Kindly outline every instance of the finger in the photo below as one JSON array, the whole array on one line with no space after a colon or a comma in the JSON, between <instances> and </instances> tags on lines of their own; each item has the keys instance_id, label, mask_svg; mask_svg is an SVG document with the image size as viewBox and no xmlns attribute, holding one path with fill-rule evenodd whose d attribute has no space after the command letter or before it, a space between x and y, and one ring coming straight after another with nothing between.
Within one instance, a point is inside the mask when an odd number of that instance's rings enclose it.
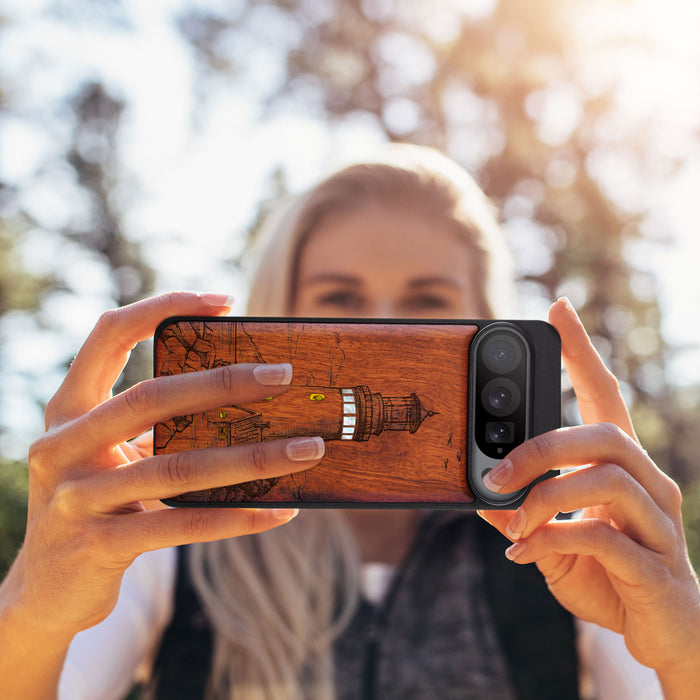
<instances>
[{"instance_id":1,"label":"finger","mask_svg":"<svg viewBox=\"0 0 700 700\"><path fill-rule=\"evenodd\" d=\"M560 568L558 564L560 559L553 555L579 555L592 557L611 574L622 582L631 585L637 585L640 579L655 576L659 568L655 555L641 546L622 532L598 519L583 519L577 520L551 522L535 531L530 537L519 541L507 549L508 558L520 564L535 562L547 579L549 584L553 584L548 567L552 570Z\"/></svg>"},{"instance_id":2,"label":"finger","mask_svg":"<svg viewBox=\"0 0 700 700\"><path fill-rule=\"evenodd\" d=\"M122 553L128 558L135 557L146 551L196 542L205 542L258 533L286 523L298 513L298 509L284 508L257 509L197 508L171 508L163 510L156 510L114 517L108 525L112 532L109 538L116 550Z\"/></svg>"},{"instance_id":3,"label":"finger","mask_svg":"<svg viewBox=\"0 0 700 700\"><path fill-rule=\"evenodd\" d=\"M153 430L151 429L146 431L132 440L129 443L135 450L138 455L138 458L143 458L152 455L153 451Z\"/></svg>"},{"instance_id":4,"label":"finger","mask_svg":"<svg viewBox=\"0 0 700 700\"><path fill-rule=\"evenodd\" d=\"M324 454L325 447L322 437L302 437L222 448L198 449L151 457L117 468L96 473L95 477L81 482L74 487L73 497L77 502L88 503L98 511L109 511L122 504L146 500L166 499L188 492L280 476L308 469L318 464Z\"/></svg>"},{"instance_id":5,"label":"finger","mask_svg":"<svg viewBox=\"0 0 700 700\"><path fill-rule=\"evenodd\" d=\"M582 419L586 423L610 422L617 425L636 440L636 435L616 378L607 368L591 342L573 307L567 299L561 298L550 307L549 320L561 337L563 363L572 382Z\"/></svg>"},{"instance_id":6,"label":"finger","mask_svg":"<svg viewBox=\"0 0 700 700\"><path fill-rule=\"evenodd\" d=\"M98 448L110 447L141 433L158 422L167 420L174 416L194 414L225 405L250 403L278 395L287 390L292 376L292 369L289 363L275 364L244 364L230 365L214 369L156 378L142 382L101 404L87 414L74 421L64 429L65 435L74 435L76 449L83 452ZM105 436L110 436L107 445Z\"/></svg>"},{"instance_id":7,"label":"finger","mask_svg":"<svg viewBox=\"0 0 700 700\"><path fill-rule=\"evenodd\" d=\"M152 455L153 451L153 430L148 430L140 435L120 445L120 449L128 461L132 462Z\"/></svg>"},{"instance_id":8,"label":"finger","mask_svg":"<svg viewBox=\"0 0 700 700\"><path fill-rule=\"evenodd\" d=\"M530 439L513 449L504 460L485 476L484 482L489 489L497 492L508 493L524 487L529 484L537 477L552 469L561 469L590 464L612 463L622 466L646 491L665 513L674 513L678 503L678 488L672 480L659 469L637 442L615 425L608 423L560 428Z\"/></svg>"},{"instance_id":9,"label":"finger","mask_svg":"<svg viewBox=\"0 0 700 700\"><path fill-rule=\"evenodd\" d=\"M108 311L103 314L77 355L61 386L47 407L46 414L47 427L55 422L72 418L81 415L107 399L132 350L136 344L152 336L160 322L172 315L220 315L231 310L231 298L221 294L203 294L184 292L175 292L140 301L126 306Z\"/></svg>"},{"instance_id":10,"label":"finger","mask_svg":"<svg viewBox=\"0 0 700 700\"><path fill-rule=\"evenodd\" d=\"M676 546L675 531L669 518L663 513L646 492L624 469L611 463L581 469L539 482L532 489L524 502L508 523L505 534L512 540L528 537L538 528L553 519L558 512L569 512L588 507L602 507L616 527L644 547L660 553Z\"/></svg>"},{"instance_id":11,"label":"finger","mask_svg":"<svg viewBox=\"0 0 700 700\"><path fill-rule=\"evenodd\" d=\"M498 530L506 537L508 537L506 530L509 523L513 517L516 511L498 509L500 510L477 510L476 512L480 517Z\"/></svg>"},{"instance_id":12,"label":"finger","mask_svg":"<svg viewBox=\"0 0 700 700\"><path fill-rule=\"evenodd\" d=\"M124 456L125 461L132 462L147 456L147 455L141 453L141 451L130 441L120 445L119 448Z\"/></svg>"}]
</instances>

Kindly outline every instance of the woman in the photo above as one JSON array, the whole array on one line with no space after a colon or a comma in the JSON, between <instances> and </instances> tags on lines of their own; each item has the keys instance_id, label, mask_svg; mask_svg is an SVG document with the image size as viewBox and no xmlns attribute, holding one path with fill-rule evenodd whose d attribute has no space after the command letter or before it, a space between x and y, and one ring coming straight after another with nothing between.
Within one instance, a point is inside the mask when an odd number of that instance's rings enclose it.
<instances>
[{"instance_id":1,"label":"woman","mask_svg":"<svg viewBox=\"0 0 700 700\"><path fill-rule=\"evenodd\" d=\"M109 393L133 344L149 336L162 318L173 314L224 314L230 306L218 295L167 295L104 314L47 409L47 433L31 448L29 522L24 546L1 588L0 666L12 697L45 697L54 691L73 635L107 617L115 605L123 572L140 552L195 541L227 540L191 548L189 566L180 566L175 610L155 666L160 684L174 674L183 683L174 651L199 624L213 633L211 688L233 688L236 697L357 697L356 626L367 621L356 608L359 561L381 566L379 586L365 586L368 595L381 597L394 568L410 559L428 529L432 538L437 526L419 511L308 512L286 526L252 538L236 537L287 523L294 511L154 509L151 501L198 488L312 468L323 454L315 437L199 452L178 457L148 457L147 440L124 442L156 421L232 402L247 402L284 392L289 377L288 367L238 366L145 382L112 399ZM536 486L518 512L493 511L481 515L514 542L507 556L518 563L536 562L551 592L574 615L620 633L636 659L655 669L667 698L690 697L698 683L700 596L696 577L688 562L676 485L653 464L637 442L614 377L604 367L569 304L560 300L551 308L550 319L562 337L563 356L580 404L585 425L535 438L512 452L490 475L492 490L514 491L553 467L587 466ZM478 317L506 314L505 302L497 297L510 273L498 271L505 262L499 235L483 195L462 170L429 150L406 147L377 165L349 169L326 181L292 206L274 226L253 283L249 312L254 313L344 316ZM387 696L401 694L392 684L409 675L417 698L454 671L453 664L439 665L465 646L478 657L464 680L443 697L515 697L519 672L509 667L509 636L498 638L498 606L488 599L488 548L461 547L432 562L449 578L457 567L477 597L450 609L465 622L454 633L434 634L452 621L436 613L422 630L392 628L392 647L382 648L381 664L393 653L395 677L386 666L372 667L377 655L368 656L371 686ZM421 619L419 607L432 609L429 592L443 588L429 580L426 559L414 574L423 594L405 619ZM111 631L112 646L99 656L106 667L123 668L117 656L128 654L137 644ZM463 515L439 527L459 528L459 537L478 544L491 529L476 529L477 518ZM145 603L143 586L121 606L138 605L151 611L168 584L154 587ZM148 631L156 643L169 618L166 603ZM582 520L550 523L554 513L584 508ZM187 615L178 612L195 586L199 596ZM457 529L429 541L449 545ZM455 655L459 673L470 660ZM173 566L173 555L155 560ZM336 637L334 669L330 642Z\"/></svg>"}]
</instances>

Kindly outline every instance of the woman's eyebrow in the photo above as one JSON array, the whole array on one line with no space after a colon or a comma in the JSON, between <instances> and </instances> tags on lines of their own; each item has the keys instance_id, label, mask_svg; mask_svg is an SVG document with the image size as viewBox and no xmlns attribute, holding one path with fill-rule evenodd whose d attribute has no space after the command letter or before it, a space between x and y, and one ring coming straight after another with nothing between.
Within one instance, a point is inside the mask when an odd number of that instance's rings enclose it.
<instances>
[{"instance_id":1,"label":"woman's eyebrow","mask_svg":"<svg viewBox=\"0 0 700 700\"><path fill-rule=\"evenodd\" d=\"M321 273L319 274L311 276L301 281L305 284L330 283L340 283L355 286L360 286L361 282L357 277L351 275L347 275L339 273Z\"/></svg>"},{"instance_id":2,"label":"woman's eyebrow","mask_svg":"<svg viewBox=\"0 0 700 700\"><path fill-rule=\"evenodd\" d=\"M446 286L452 288L459 289L460 285L457 281L451 278L438 276L432 277L416 278L408 281L408 286L411 288L420 288L430 286Z\"/></svg>"}]
</instances>

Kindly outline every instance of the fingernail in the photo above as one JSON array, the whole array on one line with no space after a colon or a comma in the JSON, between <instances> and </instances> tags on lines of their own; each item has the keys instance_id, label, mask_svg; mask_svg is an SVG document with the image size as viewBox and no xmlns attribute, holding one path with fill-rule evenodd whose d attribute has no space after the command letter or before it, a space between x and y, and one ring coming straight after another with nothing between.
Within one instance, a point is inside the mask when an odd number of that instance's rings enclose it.
<instances>
[{"instance_id":1,"label":"fingernail","mask_svg":"<svg viewBox=\"0 0 700 700\"><path fill-rule=\"evenodd\" d=\"M577 313L569 299L565 296L561 296L557 301L563 302L566 309L573 317L577 319L579 318Z\"/></svg>"},{"instance_id":2,"label":"fingernail","mask_svg":"<svg viewBox=\"0 0 700 700\"><path fill-rule=\"evenodd\" d=\"M283 521L288 521L292 519L298 515L300 509L292 508L274 508L273 511L273 515L275 519Z\"/></svg>"},{"instance_id":3,"label":"fingernail","mask_svg":"<svg viewBox=\"0 0 700 700\"><path fill-rule=\"evenodd\" d=\"M526 547L525 542L519 541L509 546L505 551L505 555L509 560L514 561L519 557L520 557L524 554Z\"/></svg>"},{"instance_id":4,"label":"fingernail","mask_svg":"<svg viewBox=\"0 0 700 700\"><path fill-rule=\"evenodd\" d=\"M325 452L325 444L322 438L318 437L300 438L289 441L286 446L286 452L288 457L293 461L305 461L316 460L322 457Z\"/></svg>"},{"instance_id":5,"label":"fingernail","mask_svg":"<svg viewBox=\"0 0 700 700\"><path fill-rule=\"evenodd\" d=\"M255 367L253 371L256 380L261 384L267 386L281 386L290 384L293 372L291 364L287 363L282 363L278 364L262 364Z\"/></svg>"},{"instance_id":6,"label":"fingernail","mask_svg":"<svg viewBox=\"0 0 700 700\"><path fill-rule=\"evenodd\" d=\"M233 295L210 293L200 293L199 296L202 301L209 306L216 307L224 307L232 308L235 302L235 296Z\"/></svg>"},{"instance_id":7,"label":"fingernail","mask_svg":"<svg viewBox=\"0 0 700 700\"><path fill-rule=\"evenodd\" d=\"M506 528L506 533L511 539L515 540L519 539L527 524L527 516L522 508L517 511L508 524Z\"/></svg>"},{"instance_id":8,"label":"fingernail","mask_svg":"<svg viewBox=\"0 0 700 700\"><path fill-rule=\"evenodd\" d=\"M499 492L504 485L508 482L512 474L513 468L510 460L503 460L500 464L485 475L483 481L486 488L494 492Z\"/></svg>"}]
</instances>

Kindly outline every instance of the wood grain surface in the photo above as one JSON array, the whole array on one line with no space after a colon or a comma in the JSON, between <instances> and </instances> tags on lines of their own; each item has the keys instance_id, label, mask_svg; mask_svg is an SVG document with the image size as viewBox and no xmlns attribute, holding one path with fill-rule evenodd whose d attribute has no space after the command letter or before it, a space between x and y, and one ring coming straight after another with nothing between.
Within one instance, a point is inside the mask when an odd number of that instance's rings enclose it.
<instances>
[{"instance_id":1,"label":"wood grain surface","mask_svg":"<svg viewBox=\"0 0 700 700\"><path fill-rule=\"evenodd\" d=\"M292 475L185 494L173 500L180 503L333 504L353 503L410 504L470 503L474 500L466 481L467 367L469 345L478 328L474 325L380 324L252 321L225 319L183 320L164 326L157 337L155 352L156 375L175 374L243 362L291 362L294 372L290 391L276 398L251 404L225 406L200 414L176 417L155 426L154 439L156 454L188 449L229 445L294 436L323 436L327 453L317 467Z\"/></svg>"}]
</instances>

